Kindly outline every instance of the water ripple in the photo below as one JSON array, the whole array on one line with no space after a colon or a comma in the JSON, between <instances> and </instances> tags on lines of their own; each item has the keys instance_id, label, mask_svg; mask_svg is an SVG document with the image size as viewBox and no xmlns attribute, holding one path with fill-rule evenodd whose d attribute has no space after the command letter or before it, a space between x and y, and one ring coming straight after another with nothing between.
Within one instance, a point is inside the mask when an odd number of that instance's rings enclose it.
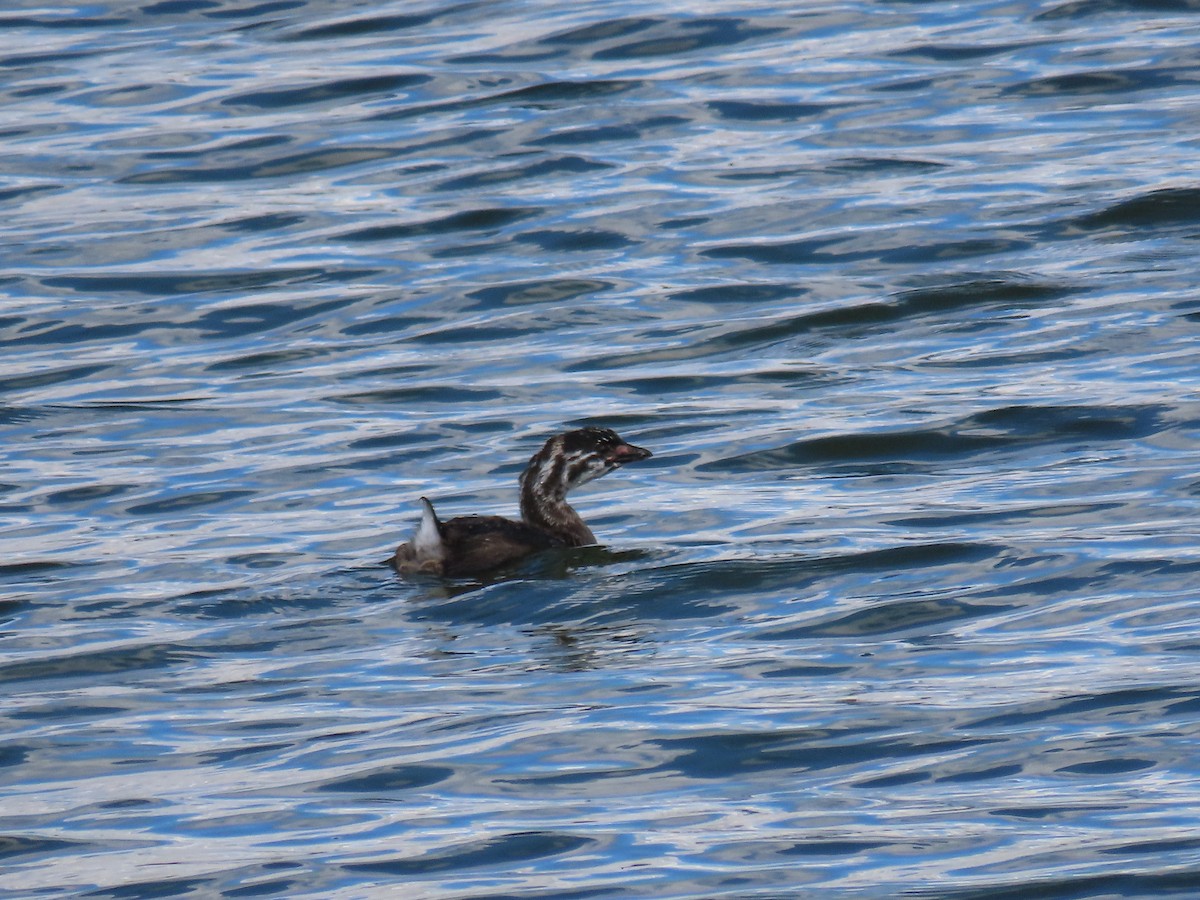
<instances>
[{"instance_id":1,"label":"water ripple","mask_svg":"<svg viewBox=\"0 0 1200 900\"><path fill-rule=\"evenodd\" d=\"M5 270L0 369L3 709L0 894L383 896L473 897L1068 896L1188 894L1198 877L1193 752L1200 729L1196 668L1196 354L1195 3L1073 0L1034 9L994 2L746 9L726 0L652 12L615 1L582 5L184 0L54 9L21 0L3 13ZM383 563L431 496L444 514L517 512L517 475L549 432L587 424L612 426L656 455L572 496L605 545L545 555L483 580L400 579Z\"/></svg>"}]
</instances>

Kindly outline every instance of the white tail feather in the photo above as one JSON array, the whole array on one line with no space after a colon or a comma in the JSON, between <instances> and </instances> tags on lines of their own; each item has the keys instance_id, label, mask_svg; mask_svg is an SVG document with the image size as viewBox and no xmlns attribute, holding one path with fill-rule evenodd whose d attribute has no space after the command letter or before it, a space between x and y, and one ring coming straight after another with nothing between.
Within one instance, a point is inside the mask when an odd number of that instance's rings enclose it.
<instances>
[{"instance_id":1,"label":"white tail feather","mask_svg":"<svg viewBox=\"0 0 1200 900\"><path fill-rule=\"evenodd\" d=\"M410 543L415 555L418 560L428 560L433 559L440 560L444 558L444 548L441 537L438 518L432 505L427 498L421 496L420 501L423 508L422 517Z\"/></svg>"}]
</instances>

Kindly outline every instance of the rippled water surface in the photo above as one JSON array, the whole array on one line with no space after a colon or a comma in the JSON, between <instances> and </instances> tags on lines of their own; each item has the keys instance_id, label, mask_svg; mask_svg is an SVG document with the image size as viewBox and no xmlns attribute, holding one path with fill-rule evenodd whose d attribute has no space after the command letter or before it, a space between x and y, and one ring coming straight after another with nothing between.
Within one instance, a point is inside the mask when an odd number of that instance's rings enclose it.
<instances>
[{"instance_id":1,"label":"rippled water surface","mask_svg":"<svg viewBox=\"0 0 1200 900\"><path fill-rule=\"evenodd\" d=\"M60 6L10 0L1 16L0 305L0 894L6 897L681 898L868 897L1043 898L1195 896L1200 879L1200 528L1200 352L1200 3L1128 0L658 4L193 0ZM515 511L517 473L548 434L580 424L607 424L656 455L578 492L578 507L606 546L550 555L487 583L404 580L380 563L413 528L423 493L445 514Z\"/></svg>"}]
</instances>

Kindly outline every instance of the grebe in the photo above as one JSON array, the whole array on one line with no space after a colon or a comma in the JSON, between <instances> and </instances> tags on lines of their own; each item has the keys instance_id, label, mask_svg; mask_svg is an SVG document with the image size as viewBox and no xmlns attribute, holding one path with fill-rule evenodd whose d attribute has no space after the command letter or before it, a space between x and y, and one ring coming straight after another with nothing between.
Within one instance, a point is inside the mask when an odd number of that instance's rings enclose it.
<instances>
[{"instance_id":1,"label":"grebe","mask_svg":"<svg viewBox=\"0 0 1200 900\"><path fill-rule=\"evenodd\" d=\"M587 427L555 435L534 455L519 479L521 522L498 516L463 516L442 522L428 499L419 498L423 508L421 520L410 542L399 545L391 562L400 573L420 572L453 577L480 574L544 549L582 546L596 543L596 537L565 499L570 490L604 475L625 464L651 457L651 451L627 443L610 429Z\"/></svg>"}]
</instances>

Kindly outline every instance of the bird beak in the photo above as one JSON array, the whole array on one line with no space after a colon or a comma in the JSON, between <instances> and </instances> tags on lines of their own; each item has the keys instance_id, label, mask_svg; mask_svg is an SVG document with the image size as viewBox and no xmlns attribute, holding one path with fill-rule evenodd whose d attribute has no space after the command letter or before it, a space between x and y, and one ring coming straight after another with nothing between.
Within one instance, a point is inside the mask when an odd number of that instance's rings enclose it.
<instances>
[{"instance_id":1,"label":"bird beak","mask_svg":"<svg viewBox=\"0 0 1200 900\"><path fill-rule=\"evenodd\" d=\"M651 451L637 446L621 443L608 454L608 461L616 465L620 465L652 457Z\"/></svg>"}]
</instances>

